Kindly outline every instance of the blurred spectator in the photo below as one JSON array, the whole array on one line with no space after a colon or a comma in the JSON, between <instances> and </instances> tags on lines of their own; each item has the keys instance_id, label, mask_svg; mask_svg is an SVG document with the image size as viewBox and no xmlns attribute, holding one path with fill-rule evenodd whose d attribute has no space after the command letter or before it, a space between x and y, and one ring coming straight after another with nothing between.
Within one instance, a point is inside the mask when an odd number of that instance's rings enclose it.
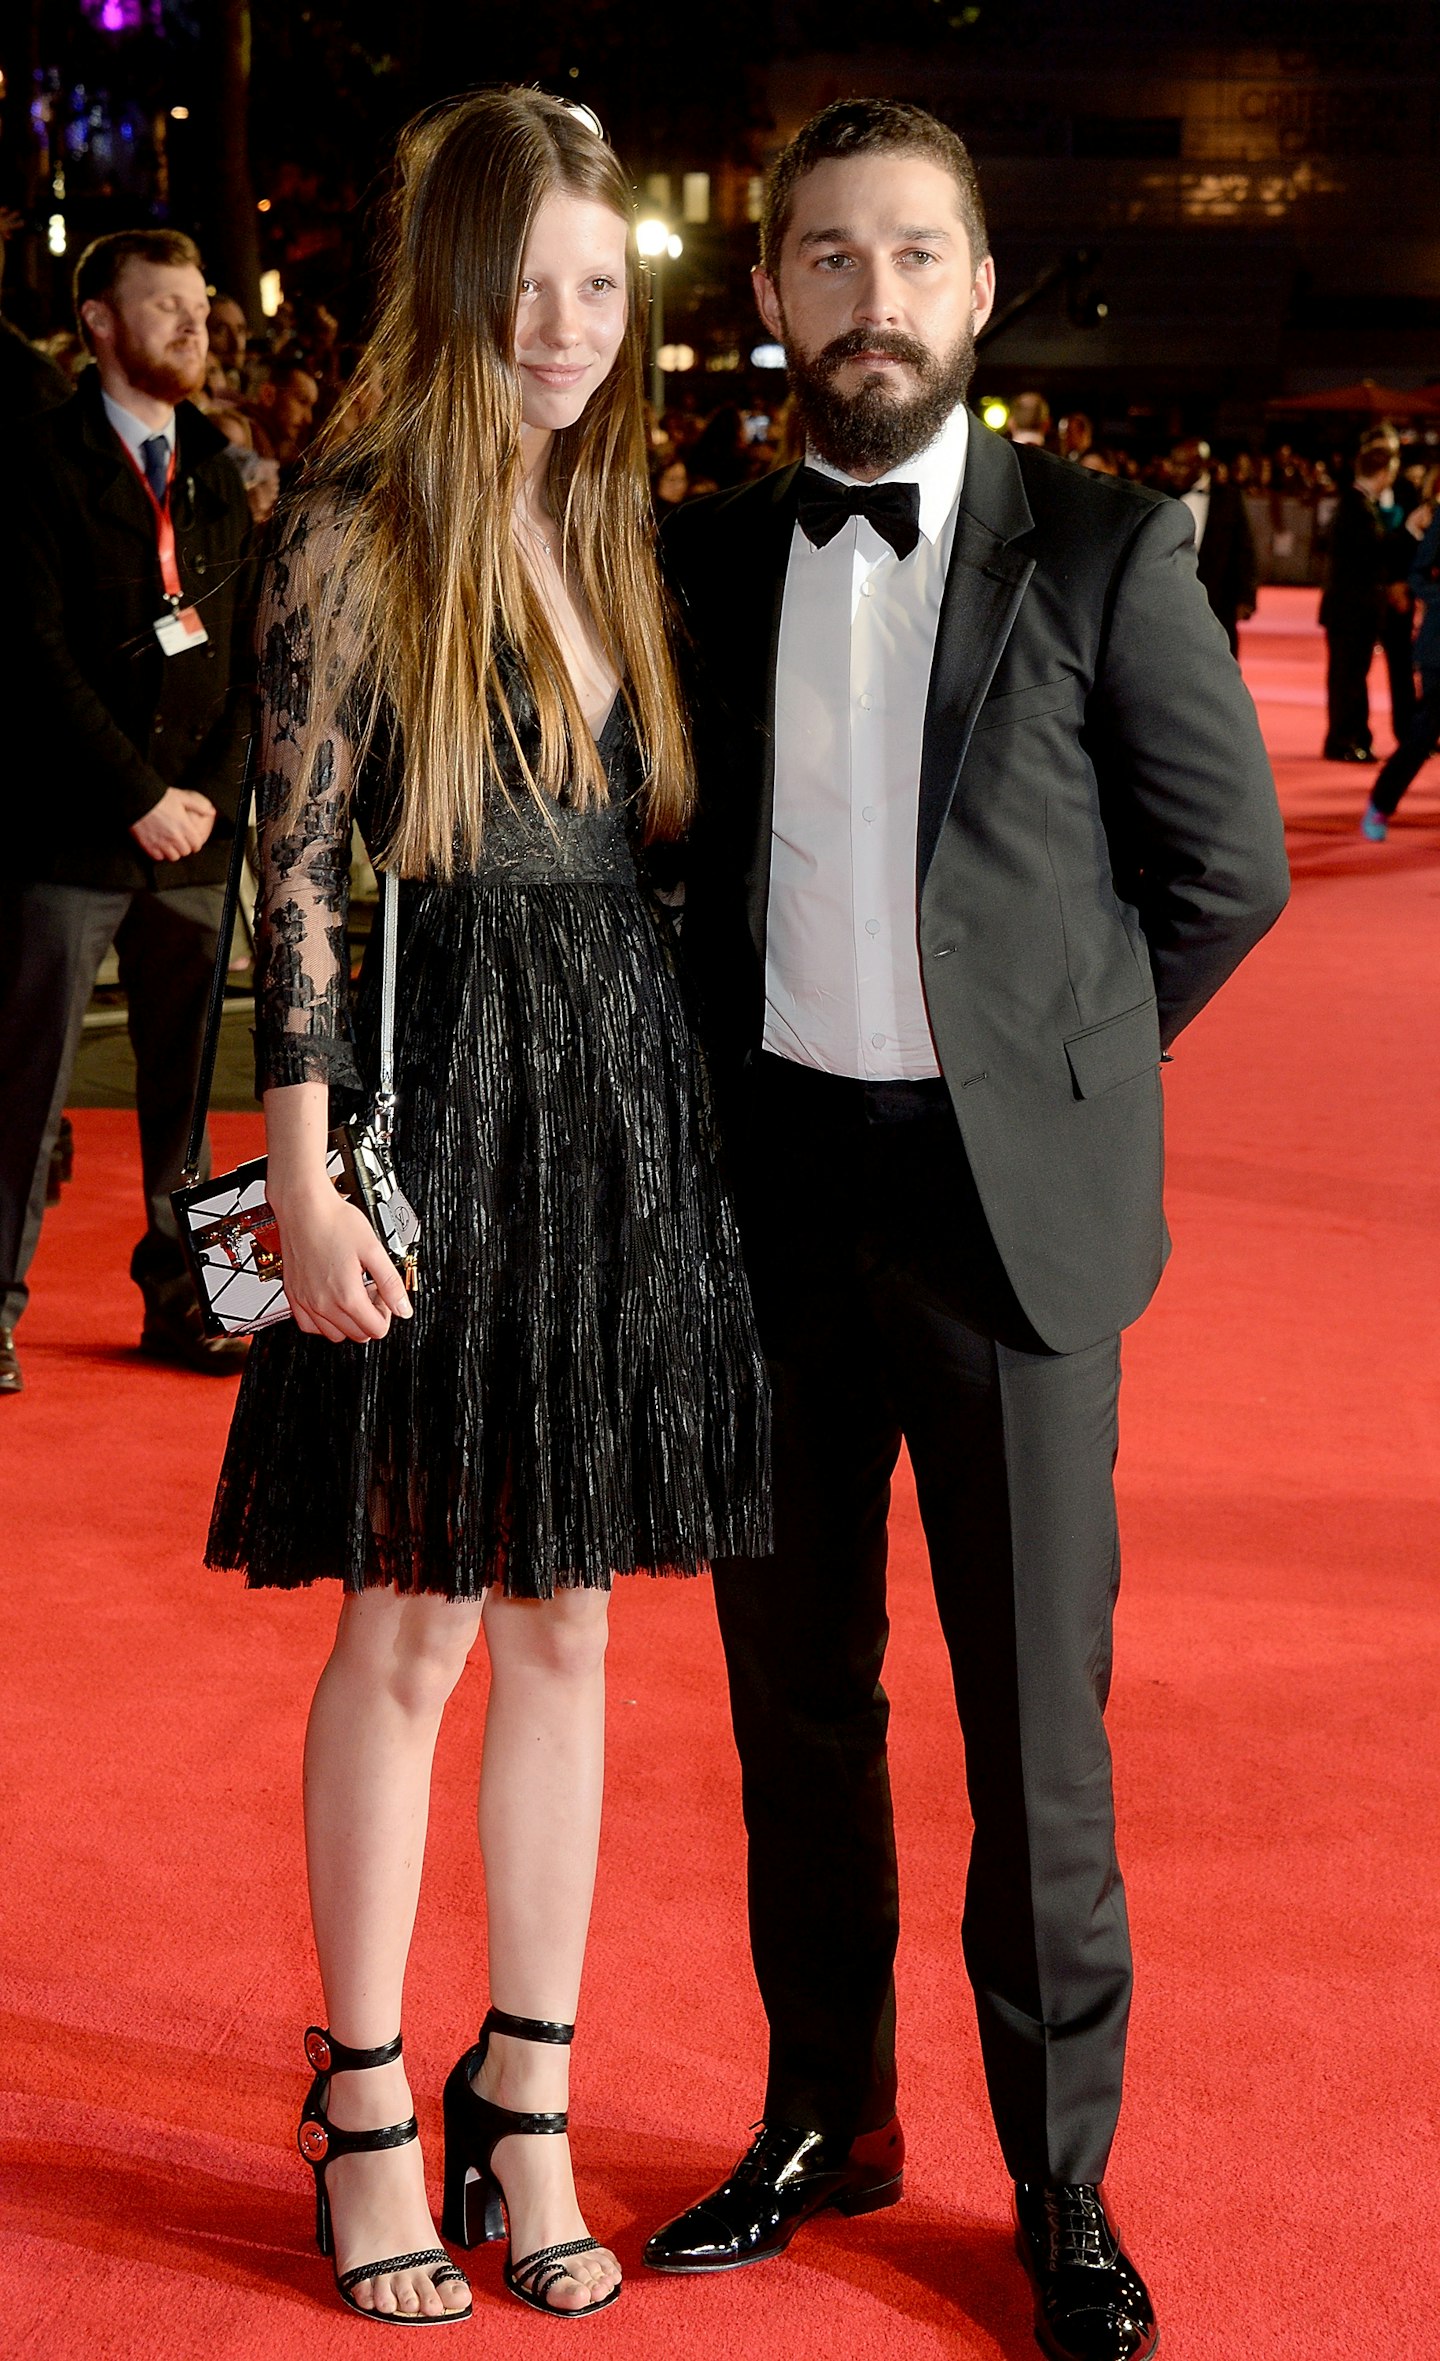
<instances>
[{"instance_id":1,"label":"blurred spectator","mask_svg":"<svg viewBox=\"0 0 1440 2361\"><path fill-rule=\"evenodd\" d=\"M43 351L28 341L10 322L0 317L0 425L8 427L30 419L69 400L74 387Z\"/></svg>"},{"instance_id":2,"label":"blurred spectator","mask_svg":"<svg viewBox=\"0 0 1440 2361\"><path fill-rule=\"evenodd\" d=\"M0 425L10 427L67 401L72 390L71 383L47 356L8 321L0 317ZM22 215L0 210L0 284L3 284L5 240L23 225Z\"/></svg>"},{"instance_id":3,"label":"blurred spectator","mask_svg":"<svg viewBox=\"0 0 1440 2361\"><path fill-rule=\"evenodd\" d=\"M238 406L215 405L207 413L212 423L226 439L229 457L236 466L245 490L252 521L258 529L267 523L278 502L280 487L280 467L277 459L256 452L252 422Z\"/></svg>"},{"instance_id":4,"label":"blurred spectator","mask_svg":"<svg viewBox=\"0 0 1440 2361\"><path fill-rule=\"evenodd\" d=\"M5 610L0 637L11 766L0 944L0 1393L21 1389L12 1331L27 1301L26 1277L41 1225L53 1144L94 978L112 941L118 954L135 1056L146 1226L130 1266L144 1303L141 1350L210 1371L242 1358L230 1345L208 1343L179 1243L169 1194L180 1181L249 718L254 594L253 535L245 500L221 436L188 399L204 379L207 301L198 252L180 232L150 229L102 237L83 252L75 273L76 311L96 360L69 401L9 437L2 457Z\"/></svg>"},{"instance_id":5,"label":"blurred spectator","mask_svg":"<svg viewBox=\"0 0 1440 2361\"><path fill-rule=\"evenodd\" d=\"M654 472L652 482L652 494L657 514L670 507L682 504L690 494L690 477L686 462L682 457L674 456L665 460Z\"/></svg>"},{"instance_id":6,"label":"blurred spectator","mask_svg":"<svg viewBox=\"0 0 1440 2361\"><path fill-rule=\"evenodd\" d=\"M1027 391L1017 395L1011 406L1005 432L1013 443L1043 446L1047 444L1051 429L1051 412L1045 397L1037 392Z\"/></svg>"},{"instance_id":7,"label":"blurred spectator","mask_svg":"<svg viewBox=\"0 0 1440 2361\"><path fill-rule=\"evenodd\" d=\"M340 325L337 316L323 302L302 297L293 306L289 333L284 346L285 357L302 365L322 386L339 382L338 342Z\"/></svg>"},{"instance_id":8,"label":"blurred spectator","mask_svg":"<svg viewBox=\"0 0 1440 2361\"><path fill-rule=\"evenodd\" d=\"M1094 445L1094 432L1091 420L1084 413L1074 412L1062 419L1059 432L1060 456L1079 462Z\"/></svg>"},{"instance_id":9,"label":"blurred spectator","mask_svg":"<svg viewBox=\"0 0 1440 2361\"><path fill-rule=\"evenodd\" d=\"M210 353L212 360L219 363L229 394L239 396L245 391L245 366L249 332L246 315L237 298L218 292L212 300L208 321Z\"/></svg>"},{"instance_id":10,"label":"blurred spectator","mask_svg":"<svg viewBox=\"0 0 1440 2361\"><path fill-rule=\"evenodd\" d=\"M320 388L314 376L297 362L282 355L265 363L260 379L247 406L252 421L261 429L256 445L280 462L283 471L296 465L310 436Z\"/></svg>"},{"instance_id":11,"label":"blurred spectator","mask_svg":"<svg viewBox=\"0 0 1440 2361\"><path fill-rule=\"evenodd\" d=\"M1113 450L1092 445L1080 457L1078 463L1088 471L1101 473L1118 478L1121 473L1119 457Z\"/></svg>"},{"instance_id":12,"label":"blurred spectator","mask_svg":"<svg viewBox=\"0 0 1440 2361\"><path fill-rule=\"evenodd\" d=\"M692 491L697 492L729 489L745 481L750 471L750 450L745 435L742 411L737 404L728 403L715 412L686 453Z\"/></svg>"},{"instance_id":13,"label":"blurred spectator","mask_svg":"<svg viewBox=\"0 0 1440 2361\"><path fill-rule=\"evenodd\" d=\"M1421 500L1406 519L1407 534L1418 538L1409 583L1422 612L1413 656L1420 673L1422 697L1405 735L1378 774L1360 829L1371 842L1384 842L1396 808L1423 765L1440 745L1440 519L1434 503L1435 484L1421 485L1431 496Z\"/></svg>"},{"instance_id":14,"label":"blurred spectator","mask_svg":"<svg viewBox=\"0 0 1440 2361\"><path fill-rule=\"evenodd\" d=\"M1383 639L1391 678L1392 710L1403 716L1406 730L1413 715L1414 689L1407 611L1403 640L1388 619L1399 612L1392 592L1404 583L1396 568L1407 561L1409 547L1394 503L1393 486L1399 463L1398 442L1390 436L1368 438L1357 456L1352 483L1340 496L1331 533L1328 573L1319 614L1328 639L1328 722L1323 754L1326 760L1365 763L1375 761L1369 717L1368 672L1377 642Z\"/></svg>"},{"instance_id":15,"label":"blurred spectator","mask_svg":"<svg viewBox=\"0 0 1440 2361\"><path fill-rule=\"evenodd\" d=\"M1202 440L1189 437L1174 446L1170 460L1171 487L1194 518L1198 574L1212 608L1226 632L1233 653L1238 653L1238 622L1254 615L1258 584L1256 552L1242 492L1234 484L1220 480L1211 463L1210 446Z\"/></svg>"},{"instance_id":16,"label":"blurred spectator","mask_svg":"<svg viewBox=\"0 0 1440 2361\"><path fill-rule=\"evenodd\" d=\"M89 356L80 338L73 331L61 329L36 340L37 349L52 361L73 389L89 365Z\"/></svg>"},{"instance_id":17,"label":"blurred spectator","mask_svg":"<svg viewBox=\"0 0 1440 2361\"><path fill-rule=\"evenodd\" d=\"M1416 716L1413 640L1415 604L1409 581L1414 552L1402 529L1419 496L1401 477L1402 447L1398 432L1388 422L1366 438L1368 444L1383 444L1390 453L1393 471L1390 485L1380 493L1379 509L1387 534L1378 641L1385 659L1390 686L1392 727L1398 744L1407 737Z\"/></svg>"}]
</instances>

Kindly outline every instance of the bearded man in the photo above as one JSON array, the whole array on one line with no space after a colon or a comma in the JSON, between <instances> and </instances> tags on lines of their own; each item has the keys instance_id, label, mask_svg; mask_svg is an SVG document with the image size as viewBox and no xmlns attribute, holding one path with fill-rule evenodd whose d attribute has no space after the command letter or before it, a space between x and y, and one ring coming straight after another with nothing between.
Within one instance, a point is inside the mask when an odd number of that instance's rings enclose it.
<instances>
[{"instance_id":1,"label":"bearded man","mask_svg":"<svg viewBox=\"0 0 1440 2361\"><path fill-rule=\"evenodd\" d=\"M14 1335L43 1213L50 1159L88 1003L105 950L115 944L133 1041L146 1219L130 1268L143 1296L142 1351L214 1373L237 1367L244 1343L205 1340L168 1198L180 1178L248 724L255 572L248 504L223 437L187 399L205 378L209 298L196 246L179 232L153 229L101 237L81 255L73 284L79 329L94 359L72 398L8 442L3 467L3 657L11 734L0 911L0 1393L22 1389Z\"/></svg>"},{"instance_id":2,"label":"bearded man","mask_svg":"<svg viewBox=\"0 0 1440 2361\"><path fill-rule=\"evenodd\" d=\"M679 512L666 530L671 573L693 637L701 807L684 919L774 1385L776 1555L714 1568L748 1825L750 1936L771 2039L762 2131L727 2182L651 2239L646 2260L664 2272L717 2271L773 2257L822 2206L862 2215L902 2194L895 2054L896 1865L886 1758L886 1524L893 1468L908 1447L962 1728L974 1832L960 1933L1042 2346L1061 2361L1130 2361L1155 2349L1155 2312L1100 2193L1119 2107L1131 1968L1104 1721L1119 1554L1113 1491L1120 1330L1146 1306L1168 1250L1160 1197L1162 1056L1279 913L1287 892L1281 825L1252 705L1197 579L1187 509L989 434L964 403L995 280L974 172L962 142L918 107L871 100L827 107L781 155L768 184L756 294L767 328L783 341L808 461Z\"/></svg>"}]
</instances>

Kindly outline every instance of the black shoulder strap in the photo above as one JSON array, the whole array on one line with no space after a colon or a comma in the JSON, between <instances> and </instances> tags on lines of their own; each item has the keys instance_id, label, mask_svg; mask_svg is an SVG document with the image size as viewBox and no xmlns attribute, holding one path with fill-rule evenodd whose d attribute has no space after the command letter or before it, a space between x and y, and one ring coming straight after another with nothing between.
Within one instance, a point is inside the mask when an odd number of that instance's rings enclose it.
<instances>
[{"instance_id":1,"label":"black shoulder strap","mask_svg":"<svg viewBox=\"0 0 1440 2361\"><path fill-rule=\"evenodd\" d=\"M233 842L225 890L190 1127L182 1174L182 1186L194 1186L199 1177L199 1163L209 1106L234 925L245 858L254 783L255 738L252 733L247 749L243 779L235 815Z\"/></svg>"}]
</instances>

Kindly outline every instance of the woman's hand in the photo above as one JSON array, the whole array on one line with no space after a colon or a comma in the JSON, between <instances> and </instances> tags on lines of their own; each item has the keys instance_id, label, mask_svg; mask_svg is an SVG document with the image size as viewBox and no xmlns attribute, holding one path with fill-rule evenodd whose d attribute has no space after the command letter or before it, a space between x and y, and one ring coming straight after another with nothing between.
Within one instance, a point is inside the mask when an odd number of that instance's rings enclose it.
<instances>
[{"instance_id":1,"label":"woman's hand","mask_svg":"<svg viewBox=\"0 0 1440 2361\"><path fill-rule=\"evenodd\" d=\"M413 1315L409 1297L398 1271L365 1215L325 1181L273 1207L280 1234L285 1291L298 1327L333 1342L367 1342L387 1335L392 1317L407 1319Z\"/></svg>"},{"instance_id":2,"label":"woman's hand","mask_svg":"<svg viewBox=\"0 0 1440 2361\"><path fill-rule=\"evenodd\" d=\"M264 1093L268 1161L267 1193L280 1233L285 1292L299 1328L333 1342L367 1342L387 1335L392 1317L411 1318L412 1306L396 1267L364 1214L337 1193L326 1172L328 1093L321 1082L272 1087Z\"/></svg>"}]
</instances>

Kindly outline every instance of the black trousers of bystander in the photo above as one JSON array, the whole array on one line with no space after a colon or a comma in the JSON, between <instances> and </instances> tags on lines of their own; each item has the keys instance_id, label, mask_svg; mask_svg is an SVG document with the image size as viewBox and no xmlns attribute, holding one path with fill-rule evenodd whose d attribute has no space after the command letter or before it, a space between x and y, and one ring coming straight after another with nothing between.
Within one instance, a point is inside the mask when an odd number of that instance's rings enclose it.
<instances>
[{"instance_id":1,"label":"black trousers of bystander","mask_svg":"<svg viewBox=\"0 0 1440 2361\"><path fill-rule=\"evenodd\" d=\"M146 1223L130 1265L150 1313L164 1317L171 1301L191 1298L168 1192L179 1185L223 897L218 885L119 894L42 881L9 889L0 908L0 1327L13 1327L28 1302L27 1274L42 1227L49 1164L97 971L112 941L117 952L134 1058Z\"/></svg>"}]
</instances>

